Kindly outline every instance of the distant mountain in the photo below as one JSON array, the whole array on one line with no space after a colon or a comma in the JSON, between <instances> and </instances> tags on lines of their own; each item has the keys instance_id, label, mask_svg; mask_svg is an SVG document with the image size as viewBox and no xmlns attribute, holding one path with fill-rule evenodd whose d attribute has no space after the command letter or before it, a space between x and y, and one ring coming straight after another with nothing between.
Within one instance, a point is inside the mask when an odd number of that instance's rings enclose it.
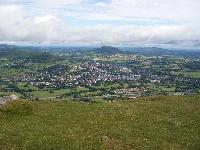
<instances>
[{"instance_id":1,"label":"distant mountain","mask_svg":"<svg viewBox=\"0 0 200 150\"><path fill-rule=\"evenodd\" d=\"M141 47L137 47L139 48L133 48L133 52L138 53L136 54L147 55L157 56L168 55L173 55L174 53L174 51L166 49L154 47L143 47L145 48Z\"/></svg>"},{"instance_id":2,"label":"distant mountain","mask_svg":"<svg viewBox=\"0 0 200 150\"><path fill-rule=\"evenodd\" d=\"M12 57L27 56L25 55L29 52L25 52L25 50L17 46L4 44L0 44L0 57Z\"/></svg>"},{"instance_id":3,"label":"distant mountain","mask_svg":"<svg viewBox=\"0 0 200 150\"><path fill-rule=\"evenodd\" d=\"M24 58L28 59L33 62L46 62L58 60L58 57L46 52L38 51L28 50L30 49L18 46L8 45L4 44L0 44L0 58Z\"/></svg>"},{"instance_id":4,"label":"distant mountain","mask_svg":"<svg viewBox=\"0 0 200 150\"><path fill-rule=\"evenodd\" d=\"M17 46L5 44L0 44L0 49L9 48L13 48Z\"/></svg>"},{"instance_id":5,"label":"distant mountain","mask_svg":"<svg viewBox=\"0 0 200 150\"><path fill-rule=\"evenodd\" d=\"M95 49L94 52L100 54L106 54L110 55L124 53L124 51L123 51L118 48L110 46L102 46L102 47Z\"/></svg>"},{"instance_id":6,"label":"distant mountain","mask_svg":"<svg viewBox=\"0 0 200 150\"><path fill-rule=\"evenodd\" d=\"M129 47L131 48L126 47L124 48L122 48L122 49L130 52L134 54L136 54L148 56L162 56L167 55L174 56L191 57L200 57L200 51L194 50L188 50L182 49L184 50L178 49L169 49L154 47Z\"/></svg>"}]
</instances>

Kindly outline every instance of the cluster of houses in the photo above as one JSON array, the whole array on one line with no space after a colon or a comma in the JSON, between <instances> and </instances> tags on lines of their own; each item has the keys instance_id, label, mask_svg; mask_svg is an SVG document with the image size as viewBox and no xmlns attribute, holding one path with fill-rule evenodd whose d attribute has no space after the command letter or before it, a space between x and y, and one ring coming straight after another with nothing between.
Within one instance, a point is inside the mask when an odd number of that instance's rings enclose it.
<instances>
[{"instance_id":1,"label":"cluster of houses","mask_svg":"<svg viewBox=\"0 0 200 150\"><path fill-rule=\"evenodd\" d=\"M25 74L19 77L13 77L13 81L18 82L30 82L32 85L39 86L43 85L47 87L60 88L64 87L81 86L89 86L97 84L95 83L110 81L118 81L116 80L124 81L122 80L130 81L134 81L139 80L141 76L137 74L133 74L130 69L126 68L128 67L117 66L105 63L91 62L86 62L82 64L77 64L72 66L70 71L68 71L64 68L61 66L57 66L54 68L49 68L39 71L35 73Z\"/></svg>"},{"instance_id":2,"label":"cluster of houses","mask_svg":"<svg viewBox=\"0 0 200 150\"><path fill-rule=\"evenodd\" d=\"M130 81L135 81L140 79L140 75L131 73L131 70L125 67L117 66L109 64L104 63L90 62L85 62L85 63L78 65L75 66L76 71L74 72L79 72L79 74L74 76L75 77L74 82L72 80L71 84L82 85L86 84L84 85L90 86L100 82L113 81L121 80L122 82L123 80Z\"/></svg>"},{"instance_id":3,"label":"cluster of houses","mask_svg":"<svg viewBox=\"0 0 200 150\"><path fill-rule=\"evenodd\" d=\"M117 89L113 91L115 94L120 94L118 95L123 94L141 94L147 91L145 88L141 87L141 88L136 87L134 88L127 88Z\"/></svg>"}]
</instances>

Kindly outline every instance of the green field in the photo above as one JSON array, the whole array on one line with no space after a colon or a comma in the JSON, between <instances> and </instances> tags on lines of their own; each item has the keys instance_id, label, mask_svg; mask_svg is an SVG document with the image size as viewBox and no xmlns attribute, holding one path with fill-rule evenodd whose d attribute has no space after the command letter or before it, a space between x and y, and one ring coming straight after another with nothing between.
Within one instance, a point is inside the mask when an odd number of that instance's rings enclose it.
<instances>
[{"instance_id":1,"label":"green field","mask_svg":"<svg viewBox=\"0 0 200 150\"><path fill-rule=\"evenodd\" d=\"M31 70L30 68L26 69L28 68L17 68L19 69L11 68L4 68L0 67L0 75L3 77L7 77L5 78L16 76L23 75L28 72L30 73L35 71L32 71L35 69Z\"/></svg>"},{"instance_id":2,"label":"green field","mask_svg":"<svg viewBox=\"0 0 200 150\"><path fill-rule=\"evenodd\" d=\"M172 71L171 73L174 75L183 75L185 77L198 78L200 78L200 72L199 71L197 72L193 71L195 72L189 71L191 72L187 71L180 71L176 72Z\"/></svg>"},{"instance_id":3,"label":"green field","mask_svg":"<svg viewBox=\"0 0 200 150\"><path fill-rule=\"evenodd\" d=\"M22 83L24 82L19 82L17 85L17 86L19 89L28 90L29 89L34 91L35 90L39 90L39 88L30 84L24 83L26 82Z\"/></svg>"},{"instance_id":4,"label":"green field","mask_svg":"<svg viewBox=\"0 0 200 150\"><path fill-rule=\"evenodd\" d=\"M112 103L81 103L69 101L63 102L40 101L36 102L18 101L8 104L0 110L0 149L56 149L54 150L61 149L98 149L126 149L165 149L167 150L172 149L176 150L189 149L194 150L200 148L200 96L189 96L187 97L159 97L141 98L134 101L124 101Z\"/></svg>"},{"instance_id":5,"label":"green field","mask_svg":"<svg viewBox=\"0 0 200 150\"><path fill-rule=\"evenodd\" d=\"M151 84L146 87L150 90L161 92L175 92L175 89L177 89L173 86L159 86L151 85Z\"/></svg>"},{"instance_id":6,"label":"green field","mask_svg":"<svg viewBox=\"0 0 200 150\"><path fill-rule=\"evenodd\" d=\"M6 96L10 96L10 95L14 94L19 97L23 96L19 93L15 92L0 92L0 95Z\"/></svg>"},{"instance_id":7,"label":"green field","mask_svg":"<svg viewBox=\"0 0 200 150\"><path fill-rule=\"evenodd\" d=\"M38 91L28 92L31 94L35 97L42 98L46 98L59 96L65 94L69 92L69 90L67 89L59 89L61 90L56 90L42 91Z\"/></svg>"}]
</instances>

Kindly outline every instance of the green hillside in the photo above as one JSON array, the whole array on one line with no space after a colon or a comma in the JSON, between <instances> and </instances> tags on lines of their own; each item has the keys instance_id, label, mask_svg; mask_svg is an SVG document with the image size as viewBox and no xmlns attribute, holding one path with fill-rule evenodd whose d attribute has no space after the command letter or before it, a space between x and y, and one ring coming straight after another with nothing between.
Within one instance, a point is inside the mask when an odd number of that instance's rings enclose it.
<instances>
[{"instance_id":1,"label":"green hillside","mask_svg":"<svg viewBox=\"0 0 200 150\"><path fill-rule=\"evenodd\" d=\"M8 104L0 110L0 149L68 149L98 149L96 150L105 149L165 149L167 150L172 149L176 150L189 149L193 150L200 148L200 96L189 96L187 97L159 97L143 98L132 101L124 101L112 103L82 103L69 101L67 102L49 102L51 101L36 102L18 101Z\"/></svg>"},{"instance_id":2,"label":"green hillside","mask_svg":"<svg viewBox=\"0 0 200 150\"><path fill-rule=\"evenodd\" d=\"M102 47L95 49L94 52L98 54L105 54L109 55L118 54L124 53L125 52L115 47L109 46L102 46Z\"/></svg>"},{"instance_id":3,"label":"green hillside","mask_svg":"<svg viewBox=\"0 0 200 150\"><path fill-rule=\"evenodd\" d=\"M57 61L59 60L59 57L57 56L52 55L49 53L41 51L35 51L27 48L27 49L22 47L10 45L2 44L0 44L0 58L10 58L14 59L18 58L18 59L20 58L25 59L31 62L44 63L48 62Z\"/></svg>"}]
</instances>

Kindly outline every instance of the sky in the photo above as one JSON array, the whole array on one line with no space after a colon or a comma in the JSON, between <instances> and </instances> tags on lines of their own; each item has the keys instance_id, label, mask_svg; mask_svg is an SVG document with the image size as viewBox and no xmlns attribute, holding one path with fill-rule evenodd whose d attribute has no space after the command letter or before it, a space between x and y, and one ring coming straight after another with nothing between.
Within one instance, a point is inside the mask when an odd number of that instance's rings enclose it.
<instances>
[{"instance_id":1,"label":"sky","mask_svg":"<svg viewBox=\"0 0 200 150\"><path fill-rule=\"evenodd\" d=\"M148 46L171 47L175 47L200 48L200 0L0 0L0 43L17 44L45 44L49 45L53 44L64 45L81 45L96 46L100 45L133 46Z\"/></svg>"}]
</instances>

